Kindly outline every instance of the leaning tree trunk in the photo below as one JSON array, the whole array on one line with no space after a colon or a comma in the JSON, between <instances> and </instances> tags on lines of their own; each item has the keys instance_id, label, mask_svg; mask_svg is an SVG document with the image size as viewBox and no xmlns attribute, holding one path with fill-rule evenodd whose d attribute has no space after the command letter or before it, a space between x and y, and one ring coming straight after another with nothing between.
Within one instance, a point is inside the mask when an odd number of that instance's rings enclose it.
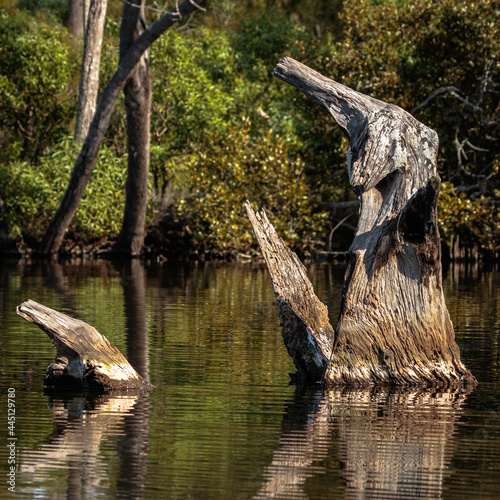
<instances>
[{"instance_id":1,"label":"leaning tree trunk","mask_svg":"<svg viewBox=\"0 0 500 500\"><path fill-rule=\"evenodd\" d=\"M69 183L58 209L48 227L40 247L40 253L47 255L55 254L59 251L66 231L78 207L95 165L98 153L108 127L110 119L119 95L144 53L161 34L179 20L198 9L204 10L205 0L184 0L181 4L177 4L175 8L168 12L145 30L134 43L120 63L118 68L104 90L98 105L87 136L73 168Z\"/></svg>"},{"instance_id":2,"label":"leaning tree trunk","mask_svg":"<svg viewBox=\"0 0 500 500\"><path fill-rule=\"evenodd\" d=\"M307 277L305 268L297 257L277 235L274 228L269 222L264 212L256 214L247 201L246 207L247 213L260 246L270 274L276 299L278 314L281 323L284 342L290 355L294 361L297 371L292 380L300 384L307 384L321 381L330 358L334 337L334 332L329 322L327 307L321 303L314 293L312 285Z\"/></svg>"},{"instance_id":3,"label":"leaning tree trunk","mask_svg":"<svg viewBox=\"0 0 500 500\"><path fill-rule=\"evenodd\" d=\"M124 89L127 121L128 167L124 216L120 233L115 249L119 253L134 256L139 255L142 249L144 241L144 229L147 205L150 150L150 121L151 87L149 68L149 50L147 50L136 66ZM133 0L129 3L125 3L120 33L120 57L125 57L128 51L138 37L146 28L143 8L144 0Z\"/></svg>"},{"instance_id":4,"label":"leaning tree trunk","mask_svg":"<svg viewBox=\"0 0 500 500\"><path fill-rule=\"evenodd\" d=\"M88 13L84 39L84 50L82 60L79 89L77 116L75 128L75 139L79 142L83 142L86 137L93 117L95 112L99 83L99 76L100 58L107 4L107 0L91 0Z\"/></svg>"},{"instance_id":5,"label":"leaning tree trunk","mask_svg":"<svg viewBox=\"0 0 500 500\"><path fill-rule=\"evenodd\" d=\"M266 259L275 291L285 342L295 361L300 380L319 381L323 378L328 384L411 384L456 386L475 383L475 379L462 363L442 290L440 244L436 207L440 183L436 167L438 135L399 107L382 102L354 91L323 76L293 59L284 58L276 65L274 75L296 87L327 110L342 128L350 140L347 161L350 182L361 203L358 228L350 250L350 262L345 277L340 316L333 336L322 309L312 303L310 285L299 262L293 262L264 215L255 215L248 204L247 211ZM325 367L320 377L319 364ZM284 265L291 267L283 273Z\"/></svg>"}]
</instances>

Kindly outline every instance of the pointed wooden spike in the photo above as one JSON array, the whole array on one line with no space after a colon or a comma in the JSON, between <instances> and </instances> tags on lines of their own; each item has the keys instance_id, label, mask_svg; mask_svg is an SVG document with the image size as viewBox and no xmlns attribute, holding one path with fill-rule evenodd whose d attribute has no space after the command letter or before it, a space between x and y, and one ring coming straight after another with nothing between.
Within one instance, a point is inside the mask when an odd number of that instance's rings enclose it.
<instances>
[{"instance_id":1,"label":"pointed wooden spike","mask_svg":"<svg viewBox=\"0 0 500 500\"><path fill-rule=\"evenodd\" d=\"M264 212L254 212L249 202L246 202L246 211L268 267L276 299L278 314L281 323L284 342L290 355L294 361L297 371L296 377L298 382L303 383L320 382L323 378L333 343L334 332L329 322L327 308L315 295L312 285L307 277L306 270L295 253L291 251L277 234Z\"/></svg>"}]
</instances>

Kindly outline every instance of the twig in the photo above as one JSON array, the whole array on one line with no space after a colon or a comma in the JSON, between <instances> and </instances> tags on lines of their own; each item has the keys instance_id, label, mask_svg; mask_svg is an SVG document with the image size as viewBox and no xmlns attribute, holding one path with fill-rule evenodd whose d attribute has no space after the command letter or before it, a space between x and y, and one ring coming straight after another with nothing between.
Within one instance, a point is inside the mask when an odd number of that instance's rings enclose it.
<instances>
[{"instance_id":1,"label":"twig","mask_svg":"<svg viewBox=\"0 0 500 500\"><path fill-rule=\"evenodd\" d=\"M448 93L466 105L471 107L475 113L477 111L483 112L478 105L472 103L458 94L459 91L456 87L450 86L447 87L443 87L432 92L426 100L411 110L410 113L413 115L418 111L424 107L429 104L430 101L443 94Z\"/></svg>"},{"instance_id":2,"label":"twig","mask_svg":"<svg viewBox=\"0 0 500 500\"><path fill-rule=\"evenodd\" d=\"M332 238L335 231L345 222L352 216L355 214L353 213L351 213L344 217L331 231L329 237L328 246L328 250L331 251L332 249Z\"/></svg>"}]
</instances>

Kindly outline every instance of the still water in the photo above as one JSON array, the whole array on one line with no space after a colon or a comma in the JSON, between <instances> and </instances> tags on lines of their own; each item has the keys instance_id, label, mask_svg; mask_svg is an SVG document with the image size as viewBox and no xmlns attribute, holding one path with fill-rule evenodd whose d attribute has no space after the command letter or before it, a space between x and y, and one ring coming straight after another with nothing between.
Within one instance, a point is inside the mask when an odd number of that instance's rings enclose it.
<instances>
[{"instance_id":1,"label":"still water","mask_svg":"<svg viewBox=\"0 0 500 500\"><path fill-rule=\"evenodd\" d=\"M500 498L500 272L453 268L445 276L446 298L464 361L478 379L479 386L470 394L426 391L350 390L302 390L288 384L293 365L282 342L271 285L265 268L257 264L203 265L168 264L145 267L139 262L121 263L100 262L34 265L22 261L0 264L0 467L0 498L79 499L93 498L230 499L327 499ZM45 394L42 382L46 368L54 359L55 350L44 332L16 316L15 307L28 298L83 320L97 328L128 357L129 361L157 387L150 394L90 397L79 394ZM332 324L338 315L343 268L327 265L313 265L308 269L318 297L329 305ZM14 427L7 420L9 401L15 408ZM9 461L16 463L15 475L9 476ZM15 495L7 490L14 477Z\"/></svg>"}]
</instances>

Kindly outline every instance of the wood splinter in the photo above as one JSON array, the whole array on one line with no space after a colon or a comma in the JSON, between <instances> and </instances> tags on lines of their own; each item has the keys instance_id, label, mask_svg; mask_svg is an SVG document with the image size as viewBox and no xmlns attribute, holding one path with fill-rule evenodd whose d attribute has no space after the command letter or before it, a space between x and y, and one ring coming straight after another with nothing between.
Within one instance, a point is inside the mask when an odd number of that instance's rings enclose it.
<instances>
[{"instance_id":1,"label":"wood splinter","mask_svg":"<svg viewBox=\"0 0 500 500\"><path fill-rule=\"evenodd\" d=\"M95 392L104 392L116 390L150 390L154 387L136 372L119 350L94 328L82 321L70 317L36 302L32 300L28 300L17 307L17 314L26 320L40 327L52 340L57 350L56 359L47 369L47 373L43 385L59 389L68 388L87 390Z\"/></svg>"}]
</instances>

